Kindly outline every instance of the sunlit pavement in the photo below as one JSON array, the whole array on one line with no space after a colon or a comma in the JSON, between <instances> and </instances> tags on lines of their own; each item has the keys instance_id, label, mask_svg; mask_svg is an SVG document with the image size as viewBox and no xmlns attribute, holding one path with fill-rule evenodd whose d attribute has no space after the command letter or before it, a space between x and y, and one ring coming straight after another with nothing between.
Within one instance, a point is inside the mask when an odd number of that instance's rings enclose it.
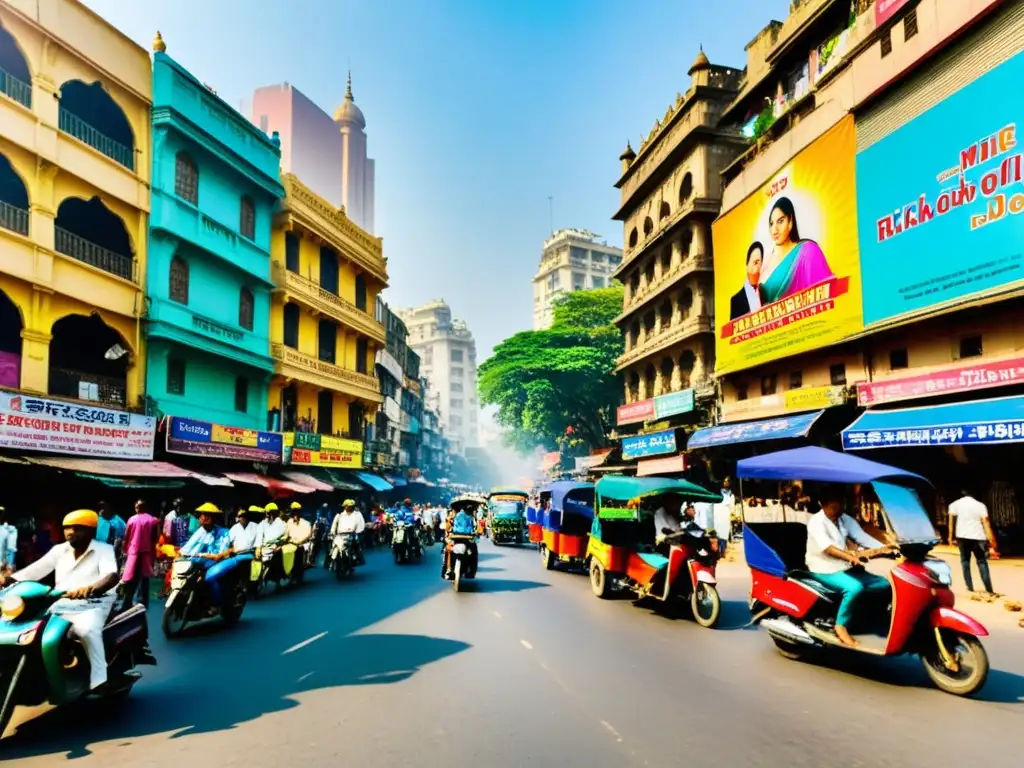
<instances>
[{"instance_id":1,"label":"sunlit pavement","mask_svg":"<svg viewBox=\"0 0 1024 768\"><path fill-rule=\"evenodd\" d=\"M619 766L740 765L803 766L1020 765L1020 734L1024 719L1024 638L1017 628L997 627L986 642L994 669L979 700L961 700L932 689L917 659L883 659L837 654L828 668L781 659L764 631L745 627L747 579L739 563L723 570L724 629L706 631L685 618L667 618L627 600L602 601L593 596L585 576L543 570L535 549L482 545L480 578L460 595L439 579L438 547L431 548L422 563L399 567L382 551L370 553L368 565L351 582L339 584L320 570L303 586L251 603L237 629L220 626L168 644L159 633L158 607L151 618L158 668L144 668L145 677L124 707L83 707L44 715L0 744L3 766L66 764L70 757L83 766L265 766L270 765Z\"/></svg>"}]
</instances>

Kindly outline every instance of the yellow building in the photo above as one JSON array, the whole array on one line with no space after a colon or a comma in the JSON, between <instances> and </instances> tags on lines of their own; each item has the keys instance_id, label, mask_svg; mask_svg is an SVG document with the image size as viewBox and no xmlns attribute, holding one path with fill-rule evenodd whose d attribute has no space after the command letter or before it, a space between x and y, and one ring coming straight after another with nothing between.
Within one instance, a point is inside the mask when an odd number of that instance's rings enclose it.
<instances>
[{"instance_id":1,"label":"yellow building","mask_svg":"<svg viewBox=\"0 0 1024 768\"><path fill-rule=\"evenodd\" d=\"M0 292L0 386L130 408L143 407L144 357L140 325L144 310L150 167L151 70L149 54L76 0L0 0Z\"/></svg>"},{"instance_id":2,"label":"yellow building","mask_svg":"<svg viewBox=\"0 0 1024 768\"><path fill-rule=\"evenodd\" d=\"M276 286L271 311L271 353L276 363L267 406L280 417L276 428L286 432L310 432L362 440L365 422L372 417L383 400L374 368L377 350L385 346L385 328L375 316L377 295L388 283L382 241L356 226L344 213L307 188L291 173L282 177L286 193L274 223L272 238L272 278Z\"/></svg>"}]
</instances>

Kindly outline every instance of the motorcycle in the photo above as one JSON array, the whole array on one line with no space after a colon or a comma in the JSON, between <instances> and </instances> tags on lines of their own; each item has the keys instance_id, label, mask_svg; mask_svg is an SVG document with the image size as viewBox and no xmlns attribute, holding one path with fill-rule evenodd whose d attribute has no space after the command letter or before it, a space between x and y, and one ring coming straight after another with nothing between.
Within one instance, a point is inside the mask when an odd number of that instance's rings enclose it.
<instances>
[{"instance_id":1,"label":"motorcycle","mask_svg":"<svg viewBox=\"0 0 1024 768\"><path fill-rule=\"evenodd\" d=\"M64 594L43 584L23 581L0 591L0 682L0 734L1 738L18 706L33 707L45 704L60 706L85 698L89 693L90 670L88 657L80 641L72 635L70 623L64 617L51 614L49 610ZM125 698L142 675L134 669L140 665L156 665L156 660L149 647L146 609L139 604L119 614L112 614L102 631L107 661L108 684L101 695L109 700ZM82 604L104 605L102 600L82 600Z\"/></svg>"},{"instance_id":2,"label":"motorcycle","mask_svg":"<svg viewBox=\"0 0 1024 768\"><path fill-rule=\"evenodd\" d=\"M420 536L423 547L427 547L432 546L434 542L433 527L427 523L423 523L421 529Z\"/></svg>"},{"instance_id":3,"label":"motorcycle","mask_svg":"<svg viewBox=\"0 0 1024 768\"><path fill-rule=\"evenodd\" d=\"M187 558L175 560L171 567L171 592L166 602L162 622L162 631L169 640L180 636L188 625L220 616L226 624L232 625L240 620L247 601L247 579L253 559L252 554L241 554L205 569L199 563ZM216 601L209 588L206 579L208 571L219 567L223 574L219 579L223 602Z\"/></svg>"},{"instance_id":4,"label":"motorcycle","mask_svg":"<svg viewBox=\"0 0 1024 768\"><path fill-rule=\"evenodd\" d=\"M392 551L394 560L396 564L406 563L412 559L421 557L422 553L416 527L401 521L395 521L392 539Z\"/></svg>"},{"instance_id":5,"label":"motorcycle","mask_svg":"<svg viewBox=\"0 0 1024 768\"><path fill-rule=\"evenodd\" d=\"M311 542L307 542L300 547L287 543L264 547L257 552L259 567L254 569L255 592L258 597L267 592L272 581L276 588L280 588L281 582L286 581L293 585L301 585L304 581L306 552L311 546Z\"/></svg>"},{"instance_id":6,"label":"motorcycle","mask_svg":"<svg viewBox=\"0 0 1024 768\"><path fill-rule=\"evenodd\" d=\"M456 592L461 591L462 579L474 579L476 574L477 562L475 536L451 534L446 544L449 554L449 566L453 587ZM443 577L448 578L447 572Z\"/></svg>"},{"instance_id":7,"label":"motorcycle","mask_svg":"<svg viewBox=\"0 0 1024 768\"><path fill-rule=\"evenodd\" d=\"M342 533L335 536L328 556L327 569L334 572L338 582L352 574L358 563L358 557L357 553L358 541L355 534Z\"/></svg>"}]
</instances>

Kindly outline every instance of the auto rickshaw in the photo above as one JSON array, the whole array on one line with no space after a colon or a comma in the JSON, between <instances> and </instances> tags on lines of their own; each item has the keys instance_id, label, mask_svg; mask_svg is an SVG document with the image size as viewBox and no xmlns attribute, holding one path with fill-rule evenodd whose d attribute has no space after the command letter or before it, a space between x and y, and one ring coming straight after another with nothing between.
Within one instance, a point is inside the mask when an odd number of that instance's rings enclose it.
<instances>
[{"instance_id":1,"label":"auto rickshaw","mask_svg":"<svg viewBox=\"0 0 1024 768\"><path fill-rule=\"evenodd\" d=\"M453 534L446 519L445 524L445 538L443 542L441 572L442 578L447 578L448 571L451 570L453 587L456 592L461 591L463 579L474 579L477 571L478 563L478 553L474 535ZM488 505L485 500L477 496L463 495L451 501L449 509L456 514L464 510L475 518ZM449 558L453 559L452 563L448 562Z\"/></svg>"},{"instance_id":2,"label":"auto rickshaw","mask_svg":"<svg viewBox=\"0 0 1024 768\"><path fill-rule=\"evenodd\" d=\"M521 490L507 489L496 489L488 495L488 510L487 523L488 534L492 542L496 545L507 542L512 542L521 544L525 542L526 508L529 501L529 494Z\"/></svg>"},{"instance_id":3,"label":"auto rickshaw","mask_svg":"<svg viewBox=\"0 0 1024 768\"><path fill-rule=\"evenodd\" d=\"M551 570L556 563L563 563L574 569L585 570L589 537L594 517L594 483L558 481L549 486L550 506L542 512L542 541L540 545L541 559L546 569Z\"/></svg>"},{"instance_id":4,"label":"auto rickshaw","mask_svg":"<svg viewBox=\"0 0 1024 768\"><path fill-rule=\"evenodd\" d=\"M651 597L667 604L689 601L695 621L703 627L715 627L722 609L714 570L718 557L716 540L694 523L671 535L655 531L654 514L670 497L677 497L683 506L689 502L720 503L723 497L687 481L655 477L639 478L614 475L601 478L596 485L596 509L586 553L592 590L599 598L607 598L617 589L631 591L640 599Z\"/></svg>"},{"instance_id":5,"label":"auto rickshaw","mask_svg":"<svg viewBox=\"0 0 1024 768\"><path fill-rule=\"evenodd\" d=\"M538 490L538 500L536 508L533 504L528 504L526 512L526 518L528 534L528 539L530 543L540 545L543 540L542 513L551 496L551 491L549 486Z\"/></svg>"}]
</instances>

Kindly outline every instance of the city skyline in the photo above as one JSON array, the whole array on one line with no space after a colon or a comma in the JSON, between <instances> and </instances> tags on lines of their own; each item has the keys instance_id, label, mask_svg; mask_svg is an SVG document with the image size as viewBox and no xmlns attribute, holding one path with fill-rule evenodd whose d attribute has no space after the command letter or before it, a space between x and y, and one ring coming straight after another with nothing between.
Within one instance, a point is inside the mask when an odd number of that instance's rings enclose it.
<instances>
[{"instance_id":1,"label":"city skyline","mask_svg":"<svg viewBox=\"0 0 1024 768\"><path fill-rule=\"evenodd\" d=\"M131 4L110 0L85 0L85 4L148 50L155 31L161 30L169 53L232 104L240 107L257 87L288 80L330 115L342 101L349 67L377 167L375 234L383 236L392 279L385 298L395 306L415 306L443 294L475 333L482 361L503 338L531 326L531 286L537 250L550 233L549 196L553 196L554 226L590 229L621 246L619 228L610 218L617 205L618 157L628 138L636 146L649 129L649 115L660 114L687 82L686 72L701 44L714 62L742 67L745 46L769 18L785 18L787 0L730 0L728 17L750 20L742 25L716 25L712 8L685 8L667 0L644 7L644 34L622 36L621 25L634 11L628 4L612 1L498 4L445 0L427 4L298 1L284 18L276 5L226 0L215 7L193 0ZM614 46L593 45L608 38L618 41ZM665 51L653 67L651 51ZM527 112L511 118L513 104ZM493 311L499 293L502 311Z\"/></svg>"}]
</instances>

